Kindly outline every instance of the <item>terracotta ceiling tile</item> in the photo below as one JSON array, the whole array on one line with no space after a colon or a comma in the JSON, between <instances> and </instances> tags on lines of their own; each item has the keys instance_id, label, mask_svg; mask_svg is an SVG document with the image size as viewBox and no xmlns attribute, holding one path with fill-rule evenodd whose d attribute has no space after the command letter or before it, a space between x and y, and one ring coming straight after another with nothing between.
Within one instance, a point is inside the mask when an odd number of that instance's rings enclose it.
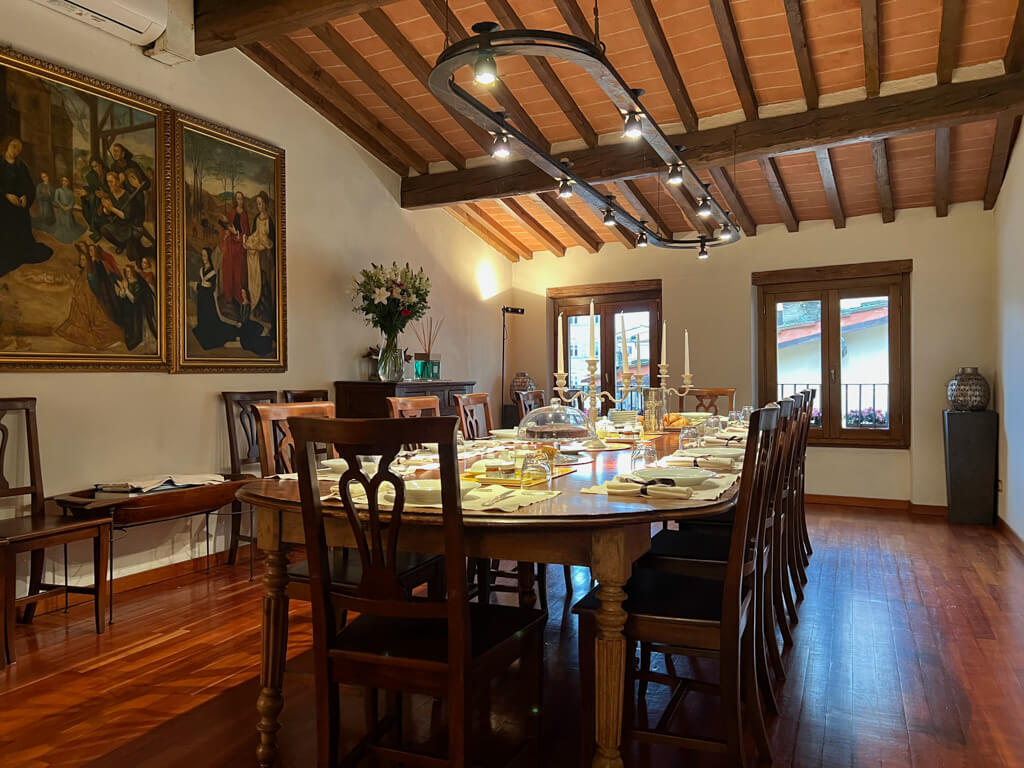
<instances>
[{"instance_id":1,"label":"terracotta ceiling tile","mask_svg":"<svg viewBox=\"0 0 1024 768\"><path fill-rule=\"evenodd\" d=\"M516 201L536 220L560 241L564 245L568 247L575 245L583 245L572 232L567 229L550 211L545 205L540 204L530 197L516 197ZM547 248L546 243L542 248Z\"/></svg>"},{"instance_id":2,"label":"terracotta ceiling tile","mask_svg":"<svg viewBox=\"0 0 1024 768\"><path fill-rule=\"evenodd\" d=\"M755 160L754 162L740 163L734 168L730 166L726 168L733 180L735 188L755 221L758 225L780 223L782 220L770 189L758 164Z\"/></svg>"},{"instance_id":3,"label":"terracotta ceiling tile","mask_svg":"<svg viewBox=\"0 0 1024 768\"><path fill-rule=\"evenodd\" d=\"M815 153L811 152L790 155L778 156L776 161L783 184L789 195L795 214L799 220L817 220L832 219L825 193Z\"/></svg>"},{"instance_id":4,"label":"terracotta ceiling tile","mask_svg":"<svg viewBox=\"0 0 1024 768\"><path fill-rule=\"evenodd\" d=\"M934 205L935 199L935 131L928 131L908 135L893 137L887 141L888 158L894 201L897 208L920 207Z\"/></svg>"},{"instance_id":5,"label":"terracotta ceiling tile","mask_svg":"<svg viewBox=\"0 0 1024 768\"><path fill-rule=\"evenodd\" d=\"M610 229L603 224L601 216L575 196L573 196L565 201L574 212L605 242L618 242L617 238L611 233Z\"/></svg>"},{"instance_id":6,"label":"terracotta ceiling tile","mask_svg":"<svg viewBox=\"0 0 1024 768\"><path fill-rule=\"evenodd\" d=\"M820 92L829 93L864 86L863 51L860 10L860 4L848 0L803 0L801 4L810 54Z\"/></svg>"},{"instance_id":7,"label":"terracotta ceiling tile","mask_svg":"<svg viewBox=\"0 0 1024 768\"><path fill-rule=\"evenodd\" d=\"M879 212L880 204L874 170L873 157L870 142L833 147L830 151L834 172L844 213L849 217Z\"/></svg>"},{"instance_id":8,"label":"terracotta ceiling tile","mask_svg":"<svg viewBox=\"0 0 1024 768\"><path fill-rule=\"evenodd\" d=\"M956 202L979 200L984 198L993 141L996 128L995 120L958 125L952 129L950 158L951 170L951 201Z\"/></svg>"},{"instance_id":9,"label":"terracotta ceiling tile","mask_svg":"<svg viewBox=\"0 0 1024 768\"><path fill-rule=\"evenodd\" d=\"M803 94L784 7L783 0L735 0L730 6L740 39L744 57L759 103L764 104L788 101L802 98Z\"/></svg>"}]
</instances>

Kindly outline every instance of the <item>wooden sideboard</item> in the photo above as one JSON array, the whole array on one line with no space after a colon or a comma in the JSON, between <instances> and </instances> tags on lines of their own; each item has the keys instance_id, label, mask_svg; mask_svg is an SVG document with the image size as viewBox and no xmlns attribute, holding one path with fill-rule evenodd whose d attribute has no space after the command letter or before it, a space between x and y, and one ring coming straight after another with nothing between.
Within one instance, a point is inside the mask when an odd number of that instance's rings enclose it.
<instances>
[{"instance_id":1,"label":"wooden sideboard","mask_svg":"<svg viewBox=\"0 0 1024 768\"><path fill-rule=\"evenodd\" d=\"M386 397L406 397L430 395L439 397L441 415L455 415L455 403L453 395L471 393L476 381L422 380L409 380L395 383L366 381L334 381L336 411L339 418L388 417Z\"/></svg>"}]
</instances>

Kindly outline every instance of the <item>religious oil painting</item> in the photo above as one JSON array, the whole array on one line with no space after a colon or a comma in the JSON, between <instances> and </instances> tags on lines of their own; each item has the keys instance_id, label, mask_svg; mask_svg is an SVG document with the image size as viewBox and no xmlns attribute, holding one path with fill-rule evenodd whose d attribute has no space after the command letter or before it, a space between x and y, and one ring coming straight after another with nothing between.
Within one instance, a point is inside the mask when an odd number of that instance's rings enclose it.
<instances>
[{"instance_id":1,"label":"religious oil painting","mask_svg":"<svg viewBox=\"0 0 1024 768\"><path fill-rule=\"evenodd\" d=\"M286 366L285 246L284 229L284 151L194 118L178 117L176 128L177 204L175 281L176 285L176 371L250 370L255 371L284 370Z\"/></svg>"},{"instance_id":2,"label":"religious oil painting","mask_svg":"<svg viewBox=\"0 0 1024 768\"><path fill-rule=\"evenodd\" d=\"M118 88L5 49L0 49L0 368L157 368L167 366L167 303L170 178L166 128L168 114L162 105Z\"/></svg>"}]
</instances>

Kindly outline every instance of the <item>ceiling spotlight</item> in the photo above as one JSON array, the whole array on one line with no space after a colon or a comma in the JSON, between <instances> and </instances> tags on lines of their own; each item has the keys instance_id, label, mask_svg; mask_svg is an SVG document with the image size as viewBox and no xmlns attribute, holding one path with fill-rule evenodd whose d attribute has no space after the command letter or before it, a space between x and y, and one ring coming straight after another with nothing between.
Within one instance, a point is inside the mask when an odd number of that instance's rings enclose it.
<instances>
[{"instance_id":1,"label":"ceiling spotlight","mask_svg":"<svg viewBox=\"0 0 1024 768\"><path fill-rule=\"evenodd\" d=\"M670 169L667 180L668 184L676 186L681 185L683 182L682 164L673 164Z\"/></svg>"},{"instance_id":2,"label":"ceiling spotlight","mask_svg":"<svg viewBox=\"0 0 1024 768\"><path fill-rule=\"evenodd\" d=\"M696 211L697 215L702 218L708 218L712 216L712 211L708 197L702 197L699 205Z\"/></svg>"},{"instance_id":3,"label":"ceiling spotlight","mask_svg":"<svg viewBox=\"0 0 1024 768\"><path fill-rule=\"evenodd\" d=\"M491 54L487 53L481 53L477 58L474 67L474 76L475 82L481 85L488 86L493 85L498 78L495 60Z\"/></svg>"},{"instance_id":4,"label":"ceiling spotlight","mask_svg":"<svg viewBox=\"0 0 1024 768\"><path fill-rule=\"evenodd\" d=\"M706 244L706 238L701 236L700 241L700 246L697 257L701 260L705 260L709 258L709 253Z\"/></svg>"},{"instance_id":5,"label":"ceiling spotlight","mask_svg":"<svg viewBox=\"0 0 1024 768\"><path fill-rule=\"evenodd\" d=\"M648 237L646 233L642 231L637 235L636 247L648 247Z\"/></svg>"},{"instance_id":6,"label":"ceiling spotlight","mask_svg":"<svg viewBox=\"0 0 1024 768\"><path fill-rule=\"evenodd\" d=\"M611 227L616 225L616 220L613 211L609 208L603 209L603 221L604 225Z\"/></svg>"},{"instance_id":7,"label":"ceiling spotlight","mask_svg":"<svg viewBox=\"0 0 1024 768\"><path fill-rule=\"evenodd\" d=\"M731 241L733 237L733 233L732 229L727 227L722 229L718 236L718 240L726 242Z\"/></svg>"},{"instance_id":8,"label":"ceiling spotlight","mask_svg":"<svg viewBox=\"0 0 1024 768\"><path fill-rule=\"evenodd\" d=\"M492 157L499 159L507 159L510 155L510 147L507 135L503 134L500 134L495 136L491 152Z\"/></svg>"},{"instance_id":9,"label":"ceiling spotlight","mask_svg":"<svg viewBox=\"0 0 1024 768\"><path fill-rule=\"evenodd\" d=\"M558 197L563 198L569 198L573 196L573 192L571 186L571 180L564 178L559 180L558 193Z\"/></svg>"},{"instance_id":10,"label":"ceiling spotlight","mask_svg":"<svg viewBox=\"0 0 1024 768\"><path fill-rule=\"evenodd\" d=\"M642 129L640 121L640 113L636 112L629 112L626 117L624 127L624 135L628 138L635 139L642 137Z\"/></svg>"}]
</instances>

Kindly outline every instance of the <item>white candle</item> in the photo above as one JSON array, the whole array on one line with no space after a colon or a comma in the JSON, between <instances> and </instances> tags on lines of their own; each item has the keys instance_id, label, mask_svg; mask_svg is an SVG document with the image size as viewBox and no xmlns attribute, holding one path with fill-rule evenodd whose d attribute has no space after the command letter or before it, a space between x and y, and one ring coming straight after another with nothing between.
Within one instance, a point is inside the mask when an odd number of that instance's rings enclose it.
<instances>
[{"instance_id":1,"label":"white candle","mask_svg":"<svg viewBox=\"0 0 1024 768\"><path fill-rule=\"evenodd\" d=\"M684 329L684 374L690 374L689 345L688 329Z\"/></svg>"},{"instance_id":2,"label":"white candle","mask_svg":"<svg viewBox=\"0 0 1024 768\"><path fill-rule=\"evenodd\" d=\"M558 316L557 341L557 357L556 372L560 373L564 373L565 369L563 368L564 354L563 325L563 313L560 312Z\"/></svg>"},{"instance_id":3,"label":"white candle","mask_svg":"<svg viewBox=\"0 0 1024 768\"><path fill-rule=\"evenodd\" d=\"M592 299L590 302L589 327L589 358L593 359L596 355L595 342L595 326L594 303Z\"/></svg>"},{"instance_id":4,"label":"white candle","mask_svg":"<svg viewBox=\"0 0 1024 768\"><path fill-rule=\"evenodd\" d=\"M640 340L639 333L636 337L636 348L635 368L636 380L638 386L641 382L640 357Z\"/></svg>"},{"instance_id":5,"label":"white candle","mask_svg":"<svg viewBox=\"0 0 1024 768\"><path fill-rule=\"evenodd\" d=\"M623 379L623 381L628 374L628 348L626 336L624 313L619 315L621 328L621 349L622 357L621 368Z\"/></svg>"},{"instance_id":6,"label":"white candle","mask_svg":"<svg viewBox=\"0 0 1024 768\"><path fill-rule=\"evenodd\" d=\"M663 322L663 326L661 342L661 355L660 364L667 364L667 322Z\"/></svg>"}]
</instances>

